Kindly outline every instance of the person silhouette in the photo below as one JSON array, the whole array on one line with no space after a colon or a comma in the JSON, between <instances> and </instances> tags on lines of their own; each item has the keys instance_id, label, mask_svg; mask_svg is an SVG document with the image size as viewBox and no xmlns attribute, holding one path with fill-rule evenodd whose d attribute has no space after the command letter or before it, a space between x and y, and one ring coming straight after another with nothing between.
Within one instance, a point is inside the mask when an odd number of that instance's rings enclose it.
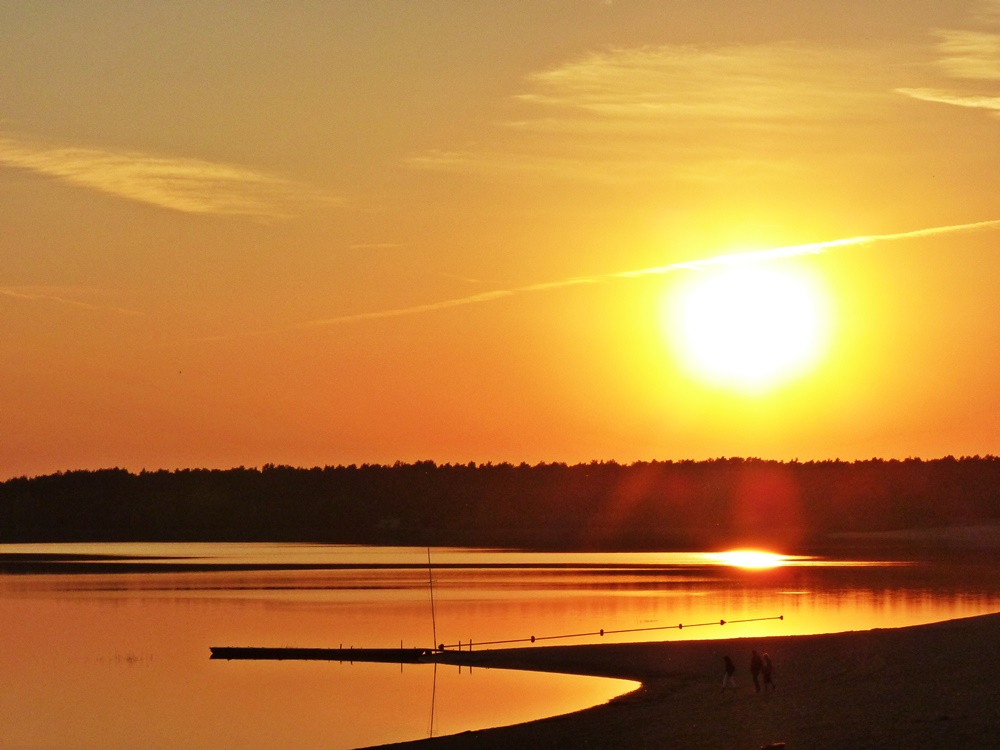
<instances>
[{"instance_id":1,"label":"person silhouette","mask_svg":"<svg viewBox=\"0 0 1000 750\"><path fill-rule=\"evenodd\" d=\"M773 680L773 665L771 659L767 653L765 652L762 657L762 664L763 680L765 692L770 688L773 691L775 687Z\"/></svg>"},{"instance_id":2,"label":"person silhouette","mask_svg":"<svg viewBox=\"0 0 1000 750\"><path fill-rule=\"evenodd\" d=\"M763 667L763 662L761 657L756 650L753 650L750 665L750 670L755 688L755 692L760 692L760 686L759 677Z\"/></svg>"},{"instance_id":3,"label":"person silhouette","mask_svg":"<svg viewBox=\"0 0 1000 750\"><path fill-rule=\"evenodd\" d=\"M724 665L724 672L722 686L723 693L728 688L732 688L735 692L736 688L736 684L734 678L735 666L731 658L728 655L723 657Z\"/></svg>"}]
</instances>

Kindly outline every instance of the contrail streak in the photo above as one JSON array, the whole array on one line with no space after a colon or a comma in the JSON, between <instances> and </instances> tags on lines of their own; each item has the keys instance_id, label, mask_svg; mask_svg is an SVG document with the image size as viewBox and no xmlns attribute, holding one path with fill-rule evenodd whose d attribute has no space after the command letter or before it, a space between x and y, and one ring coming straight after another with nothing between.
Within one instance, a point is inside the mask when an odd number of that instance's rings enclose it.
<instances>
[{"instance_id":1,"label":"contrail streak","mask_svg":"<svg viewBox=\"0 0 1000 750\"><path fill-rule=\"evenodd\" d=\"M723 265L763 262L783 258L822 253L839 248L1000 227L1000 219L936 227L887 234L867 235L744 252L723 254L701 259L677 262L648 268L582 277L575 277L549 282L538 283L418 305L352 314L310 321L286 328L259 332L255 335L293 330L301 330L419 314L488 302L524 294L562 289L574 286L671 273L684 270L696 270Z\"/></svg>"},{"instance_id":2,"label":"contrail streak","mask_svg":"<svg viewBox=\"0 0 1000 750\"><path fill-rule=\"evenodd\" d=\"M63 305L87 310L109 312L130 316L143 316L142 312L119 307L95 304L69 298L46 292L33 291L24 289L0 287L0 296L27 301L44 301L57 303Z\"/></svg>"},{"instance_id":3,"label":"contrail streak","mask_svg":"<svg viewBox=\"0 0 1000 750\"><path fill-rule=\"evenodd\" d=\"M680 262L652 268L608 274L599 279L630 278L655 274L662 274L684 269L693 270L715 266L757 262L809 254L820 254L832 249L881 242L926 237L935 235L980 229L1000 227L1000 220L990 220L979 222L921 229L902 232L877 235L868 235L745 252L725 254L699 260Z\"/></svg>"},{"instance_id":4,"label":"contrail streak","mask_svg":"<svg viewBox=\"0 0 1000 750\"><path fill-rule=\"evenodd\" d=\"M295 328L313 328L369 320L389 318L428 312L492 301L522 294L564 288L577 285L597 283L619 277L625 278L624 274L609 274L592 277L577 277L551 282L540 283L482 293L475 295L419 305L353 314L326 319L315 320L301 324Z\"/></svg>"}]
</instances>

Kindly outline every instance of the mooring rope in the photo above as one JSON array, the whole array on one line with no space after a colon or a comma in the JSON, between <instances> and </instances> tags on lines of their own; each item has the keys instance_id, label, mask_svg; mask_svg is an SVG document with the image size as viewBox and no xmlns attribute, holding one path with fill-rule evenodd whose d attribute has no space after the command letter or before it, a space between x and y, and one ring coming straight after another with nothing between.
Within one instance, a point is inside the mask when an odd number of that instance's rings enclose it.
<instances>
[{"instance_id":1,"label":"mooring rope","mask_svg":"<svg viewBox=\"0 0 1000 750\"><path fill-rule=\"evenodd\" d=\"M486 646L545 641L549 640L617 634L688 628L695 627L732 624L776 620L783 620L783 615L777 616L731 620L721 619L717 621L687 624L680 623L676 625L607 630L603 629L591 632L544 636L532 636L525 638L476 642L475 646ZM437 650L445 650L453 648L461 649L465 645L472 651L473 642L471 638L467 645L460 642L456 644L440 644Z\"/></svg>"}]
</instances>

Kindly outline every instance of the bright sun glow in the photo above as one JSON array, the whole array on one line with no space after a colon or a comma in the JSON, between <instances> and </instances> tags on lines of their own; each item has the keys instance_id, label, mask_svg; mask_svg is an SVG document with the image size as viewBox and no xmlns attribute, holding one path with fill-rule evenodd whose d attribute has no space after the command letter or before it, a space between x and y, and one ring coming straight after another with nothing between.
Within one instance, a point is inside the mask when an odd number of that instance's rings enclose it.
<instances>
[{"instance_id":1,"label":"bright sun glow","mask_svg":"<svg viewBox=\"0 0 1000 750\"><path fill-rule=\"evenodd\" d=\"M770 568L782 565L786 558L782 555L773 553L755 550L731 550L726 552L714 553L708 553L710 558L720 564L736 567L757 569Z\"/></svg>"},{"instance_id":2,"label":"bright sun glow","mask_svg":"<svg viewBox=\"0 0 1000 750\"><path fill-rule=\"evenodd\" d=\"M829 320L828 305L818 280L804 271L783 267L744 263L692 274L688 283L667 301L665 312L668 336L683 366L699 379L709 384L734 390L757 392L772 388L806 372L818 362L827 347Z\"/></svg>"}]
</instances>

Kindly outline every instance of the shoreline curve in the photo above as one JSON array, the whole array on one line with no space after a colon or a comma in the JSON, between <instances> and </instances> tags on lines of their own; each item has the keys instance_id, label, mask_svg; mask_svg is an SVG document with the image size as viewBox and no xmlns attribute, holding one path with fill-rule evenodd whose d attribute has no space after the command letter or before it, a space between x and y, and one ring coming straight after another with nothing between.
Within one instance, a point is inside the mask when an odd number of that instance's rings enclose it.
<instances>
[{"instance_id":1,"label":"shoreline curve","mask_svg":"<svg viewBox=\"0 0 1000 750\"><path fill-rule=\"evenodd\" d=\"M571 713L520 724L377 746L381 748L440 750L567 748L758 748L783 742L788 749L822 750L907 748L916 750L957 747L1000 747L1000 719L995 681L1000 671L1000 613L907 627L826 634L738 638L719 640L553 646L436 653L438 663L477 667L541 671L635 680L641 687L603 704ZM748 666L752 649L770 654L775 664L775 691L755 693ZM721 692L722 655L730 655L737 664L737 691Z\"/></svg>"}]
</instances>

